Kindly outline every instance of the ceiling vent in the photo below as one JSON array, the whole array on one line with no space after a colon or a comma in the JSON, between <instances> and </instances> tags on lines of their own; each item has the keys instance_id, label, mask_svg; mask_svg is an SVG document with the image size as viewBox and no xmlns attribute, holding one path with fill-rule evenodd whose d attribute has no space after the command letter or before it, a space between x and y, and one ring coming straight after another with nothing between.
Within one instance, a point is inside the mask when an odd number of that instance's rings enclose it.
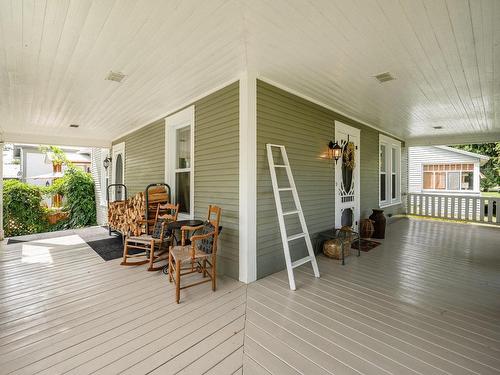
<instances>
[{"instance_id":1,"label":"ceiling vent","mask_svg":"<svg viewBox=\"0 0 500 375\"><path fill-rule=\"evenodd\" d=\"M381 73L374 76L379 82L379 83L383 83L394 80L396 79L388 72L383 72L385 73Z\"/></svg>"},{"instance_id":2,"label":"ceiling vent","mask_svg":"<svg viewBox=\"0 0 500 375\"><path fill-rule=\"evenodd\" d=\"M107 80L118 82L121 82L125 77L125 75L124 74L120 72L116 72L110 71L106 79Z\"/></svg>"}]
</instances>

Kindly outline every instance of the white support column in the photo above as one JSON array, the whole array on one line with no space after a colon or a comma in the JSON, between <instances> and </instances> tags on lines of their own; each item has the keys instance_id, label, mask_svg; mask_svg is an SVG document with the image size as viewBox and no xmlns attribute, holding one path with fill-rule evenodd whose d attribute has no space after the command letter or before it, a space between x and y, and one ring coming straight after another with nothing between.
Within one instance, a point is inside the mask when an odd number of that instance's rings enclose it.
<instances>
[{"instance_id":1,"label":"white support column","mask_svg":"<svg viewBox=\"0 0 500 375\"><path fill-rule=\"evenodd\" d=\"M255 281L257 277L257 273L256 264L257 260L256 253L256 201L257 197L256 176L257 171L256 128L257 115L256 104L257 89L256 82L256 74L246 71L241 77L239 91L239 110L240 114L239 133L239 231L239 280L245 283L249 283Z\"/></svg>"},{"instance_id":2,"label":"white support column","mask_svg":"<svg viewBox=\"0 0 500 375\"><path fill-rule=\"evenodd\" d=\"M0 241L4 240L3 219L3 156L4 142L0 140Z\"/></svg>"}]
</instances>

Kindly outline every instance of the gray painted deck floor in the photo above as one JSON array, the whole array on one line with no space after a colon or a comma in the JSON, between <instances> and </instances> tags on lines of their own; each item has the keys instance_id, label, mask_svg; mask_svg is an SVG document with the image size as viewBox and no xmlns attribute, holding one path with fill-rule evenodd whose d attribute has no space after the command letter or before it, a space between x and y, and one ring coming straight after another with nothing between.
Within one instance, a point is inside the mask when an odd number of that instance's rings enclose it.
<instances>
[{"instance_id":1,"label":"gray painted deck floor","mask_svg":"<svg viewBox=\"0 0 500 375\"><path fill-rule=\"evenodd\" d=\"M31 374L88 373L109 374L119 373L250 374L346 374L356 373L371 374L499 374L500 368L500 232L498 228L403 219L388 226L388 237L383 244L358 258L350 257L345 267L319 256L321 279L315 280L308 265L301 266L296 273L298 289L295 293L288 290L285 271L246 286L229 278L221 278L218 291L212 294L206 284L183 291L181 305L173 303L173 289L164 275L146 272L143 267L120 268L119 260L105 262L76 235L0 247L0 373Z\"/></svg>"}]
</instances>

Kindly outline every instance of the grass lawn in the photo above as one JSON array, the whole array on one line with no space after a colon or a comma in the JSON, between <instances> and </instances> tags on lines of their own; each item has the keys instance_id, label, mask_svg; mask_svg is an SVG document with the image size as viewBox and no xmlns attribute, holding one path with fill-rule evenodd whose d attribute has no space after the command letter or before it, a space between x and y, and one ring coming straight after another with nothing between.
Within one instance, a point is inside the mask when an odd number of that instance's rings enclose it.
<instances>
[{"instance_id":1,"label":"grass lawn","mask_svg":"<svg viewBox=\"0 0 500 375\"><path fill-rule=\"evenodd\" d=\"M481 196L483 197L487 197L500 198L500 193L498 192L481 192Z\"/></svg>"}]
</instances>

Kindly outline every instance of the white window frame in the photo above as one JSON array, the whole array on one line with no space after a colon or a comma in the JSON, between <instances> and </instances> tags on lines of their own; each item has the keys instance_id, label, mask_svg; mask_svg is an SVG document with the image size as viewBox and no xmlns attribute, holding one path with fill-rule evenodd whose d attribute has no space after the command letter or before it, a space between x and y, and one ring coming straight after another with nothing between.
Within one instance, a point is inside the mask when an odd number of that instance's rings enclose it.
<instances>
[{"instance_id":1,"label":"white window frame","mask_svg":"<svg viewBox=\"0 0 500 375\"><path fill-rule=\"evenodd\" d=\"M183 110L165 118L165 138L166 136L165 144L167 148L165 155L166 160L165 165L165 181L171 188L171 198L176 197L175 184L176 173L183 172L190 172L190 213L179 213L178 218L182 220L194 218L194 148L195 116L194 106L191 106ZM176 133L177 129L183 128L190 125L190 135L191 141L190 154L191 160L190 167L180 169L176 168Z\"/></svg>"},{"instance_id":2,"label":"white window frame","mask_svg":"<svg viewBox=\"0 0 500 375\"><path fill-rule=\"evenodd\" d=\"M478 185L476 175L477 172L476 163L470 162L437 162L435 163L422 163L421 166L422 191L430 193L441 193L441 194L450 192L453 193L459 193L468 194L475 193L480 190L476 185ZM424 189L424 173L433 173L433 175L437 172L445 172L445 189ZM424 171L424 166L429 165L452 165L450 164L458 165L462 166L460 170L454 170L432 171ZM473 172L473 190L462 190L462 172ZM448 172L456 172L460 173L459 183L460 189L456 190L448 188ZM473 171L463 170L463 164L473 164Z\"/></svg>"},{"instance_id":3,"label":"white window frame","mask_svg":"<svg viewBox=\"0 0 500 375\"><path fill-rule=\"evenodd\" d=\"M111 184L116 184L116 168L117 156L121 153L122 161L122 176L123 180L122 183L126 186L125 165L126 160L125 157L125 142L121 142L112 146L111 154L112 159L111 164L112 164L111 171ZM111 190L111 196L113 201L116 200L115 194L116 192L116 187ZM125 195L125 191L123 194Z\"/></svg>"},{"instance_id":4,"label":"white window frame","mask_svg":"<svg viewBox=\"0 0 500 375\"><path fill-rule=\"evenodd\" d=\"M378 146L379 154L379 182L378 186L379 194L379 207L386 207L394 205L401 204L401 142L381 134L379 136L379 148ZM380 198L380 190L381 182L380 177L383 172L381 170L381 147L385 145L385 177L386 181L385 186L385 199L383 202ZM392 175L396 173L396 194L395 198L392 198ZM394 149L396 153L396 158L395 156L396 164L395 173L393 172L392 155Z\"/></svg>"}]
</instances>

